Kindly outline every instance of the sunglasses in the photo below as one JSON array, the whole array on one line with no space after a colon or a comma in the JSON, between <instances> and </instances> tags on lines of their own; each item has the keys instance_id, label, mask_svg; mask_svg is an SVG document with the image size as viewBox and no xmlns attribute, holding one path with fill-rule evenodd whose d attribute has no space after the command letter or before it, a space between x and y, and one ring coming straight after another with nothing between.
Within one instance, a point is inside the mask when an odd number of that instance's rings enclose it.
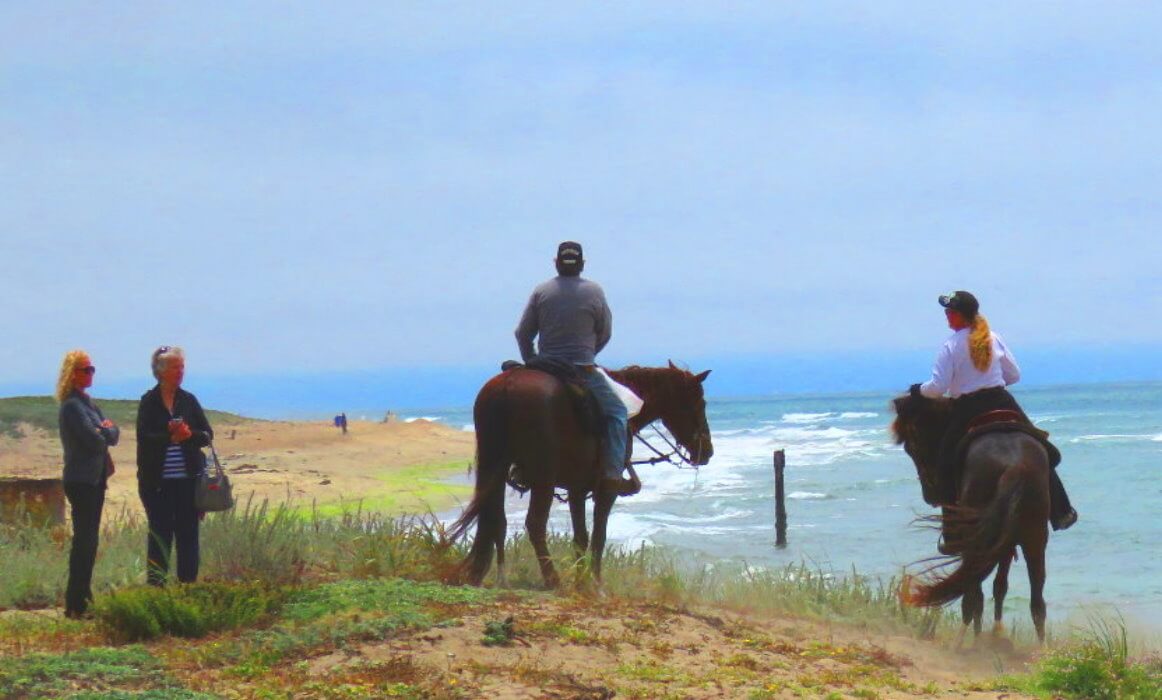
<instances>
[{"instance_id":1,"label":"sunglasses","mask_svg":"<svg viewBox=\"0 0 1162 700\"><path fill-rule=\"evenodd\" d=\"M75 371L80 372L87 374L94 374L96 371L96 367L92 365L85 367L79 367L75 368Z\"/></svg>"}]
</instances>

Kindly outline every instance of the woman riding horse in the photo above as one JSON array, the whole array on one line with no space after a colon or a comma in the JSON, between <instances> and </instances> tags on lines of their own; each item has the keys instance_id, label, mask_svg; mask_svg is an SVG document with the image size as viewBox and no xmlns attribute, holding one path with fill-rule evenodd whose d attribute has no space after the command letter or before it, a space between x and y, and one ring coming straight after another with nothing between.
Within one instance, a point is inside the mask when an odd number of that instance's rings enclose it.
<instances>
[{"instance_id":1,"label":"woman riding horse","mask_svg":"<svg viewBox=\"0 0 1162 700\"><path fill-rule=\"evenodd\" d=\"M919 580L907 576L901 589L903 601L916 606L939 606L960 598L964 625L960 640L971 622L979 636L985 602L981 586L994 567L997 571L993 584L995 635L999 637L1009 572L1017 546L1023 551L1030 584L1030 609L1039 639L1044 642L1046 609L1043 591L1046 579L1045 553L1048 540L1050 453L1040 438L1023 430L994 430L977 436L965 451L963 472L955 506L946 507L941 519L945 524L954 523L960 536L954 559L931 566ZM894 435L914 462L922 483L930 484L938 467L934 462L942 429L947 425L954 406L948 399L928 399L915 392L895 399ZM945 564L959 564L949 573Z\"/></svg>"},{"instance_id":2,"label":"woman riding horse","mask_svg":"<svg viewBox=\"0 0 1162 700\"><path fill-rule=\"evenodd\" d=\"M957 502L958 468L957 459L961 441L974 419L991 411L1004 410L1016 412L1025 423L1032 425L1014 398L1005 387L1020 380L1020 370L1013 355L999 335L991 331L986 318L980 313L977 298L965 290L937 298L944 310L948 326L954 331L938 352L930 380L912 387L912 392L928 398L938 398L947 393L952 400L950 413L936 457L938 468L935 483L924 483L924 498L931 504L949 505ZM1067 529L1077 520L1077 513L1071 506L1063 485L1054 470L1050 476L1052 497L1050 519L1055 530ZM945 518L944 542L939 546L941 553L950 554L957 550L947 527L950 519Z\"/></svg>"}]
</instances>

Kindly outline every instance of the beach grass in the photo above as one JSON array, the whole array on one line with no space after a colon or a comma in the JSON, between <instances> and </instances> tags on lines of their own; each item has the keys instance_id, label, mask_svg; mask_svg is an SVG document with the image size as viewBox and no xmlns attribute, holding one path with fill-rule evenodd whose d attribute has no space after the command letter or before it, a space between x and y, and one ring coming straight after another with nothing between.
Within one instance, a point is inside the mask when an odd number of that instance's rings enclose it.
<instances>
[{"instance_id":1,"label":"beach grass","mask_svg":"<svg viewBox=\"0 0 1162 700\"><path fill-rule=\"evenodd\" d=\"M226 513L210 514L202 526L202 577L211 580L239 582L262 581L272 585L301 585L304 581L336 578L402 577L422 581L451 581L468 545L446 543L443 524L432 516L389 517L355 508L335 517L317 511L305 517L299 508L248 498ZM853 571L841 576L802 564L776 569L755 569L739 563L690 568L665 548L645 546L629 549L613 546L605 553L603 592L628 599L645 599L671 604L711 603L743 611L776 612L830 619L925 637L958 624L948 612L912 609L899 603L895 582L864 577ZM64 528L0 525L0 555L7 565L0 567L0 608L34 609L58 605L63 601L69 534ZM98 562L94 572L94 590L97 597L143 583L146 528L138 518L127 516L110 520L103 529ZM549 550L562 577L564 593L589 595L597 590L586 559L576 560L570 536L556 532L549 537ZM537 558L524 535L514 535L507 544L506 583L513 589L538 590L543 586Z\"/></svg>"},{"instance_id":2,"label":"beach grass","mask_svg":"<svg viewBox=\"0 0 1162 700\"><path fill-rule=\"evenodd\" d=\"M825 621L875 633L949 641L961 625L951 610L915 610L900 604L895 581L821 571L804 564L768 570L739 564L692 567L663 547L609 548L604 561L603 584L599 590L584 560L576 560L569 537L554 533L548 544L564 583L558 591L544 591L537 559L524 536L507 541L507 588L453 586L467 543L448 544L442 522L430 516L389 517L356 510L334 517L302 514L288 505L248 500L228 513L210 515L203 527L203 583L155 588L143 587L145 528L130 518L111 521L104 531L95 581L95 622L79 622L41 614L0 615L0 656L18 660L0 665L0 695L65 696L81 686L98 689L108 697L213 697L222 683L240 684L250 697L473 697L455 687L458 678L409 661L373 659L337 669L322 683L306 661L412 632L462 625L464 614L556 602L567 607L624 610L624 632L582 627L570 618L546 618L515 631L510 620L495 612L482 619L476 642L507 647L528 634L581 648L612 649L648 642L648 656L609 668L606 683L626 697L683 697L681 688L747 687L751 697L777 697L785 691L812 697L880 697L881 692L926 693L899 676L902 662L879 648L842 646L808 636L792 642L742 628L720 631L737 649L718 658L714 674L700 676L672 665L675 652L653 618L680 611L703 620L707 606L753 617ZM1000 677L980 689L1047 697L1154 698L1162 687L1162 661L1132 652L1123 624L1097 620L1085 634L1065 635L1040 658L1032 674ZM0 607L42 608L61 605L69 537L59 529L12 525L0 529ZM797 659L825 659L836 668L806 670L778 681L766 679L771 654ZM533 662L479 670L564 684L577 681ZM191 640L180 644L149 641L175 637Z\"/></svg>"}]
</instances>

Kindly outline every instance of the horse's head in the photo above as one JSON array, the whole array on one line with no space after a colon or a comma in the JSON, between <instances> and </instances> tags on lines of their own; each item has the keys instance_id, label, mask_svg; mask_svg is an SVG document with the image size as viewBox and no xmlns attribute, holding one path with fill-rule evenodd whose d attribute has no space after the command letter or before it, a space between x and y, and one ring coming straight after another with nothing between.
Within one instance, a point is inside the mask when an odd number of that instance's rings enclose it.
<instances>
[{"instance_id":1,"label":"horse's head","mask_svg":"<svg viewBox=\"0 0 1162 700\"><path fill-rule=\"evenodd\" d=\"M643 399L644 404L640 414L635 420L638 426L642 426L659 419L686 453L685 457L692 465L699 466L707 464L713 454L712 440L705 413L706 404L702 384L709 374L710 370L695 374L677 367L671 361L666 368L628 367L612 373L618 381L627 385Z\"/></svg>"},{"instance_id":2,"label":"horse's head","mask_svg":"<svg viewBox=\"0 0 1162 700\"><path fill-rule=\"evenodd\" d=\"M905 451L913 460L927 497L928 489L934 488L939 446L950 416L951 403L945 399L929 399L916 392L910 392L894 399L892 403L896 416L891 426L896 444L902 444Z\"/></svg>"}]
</instances>

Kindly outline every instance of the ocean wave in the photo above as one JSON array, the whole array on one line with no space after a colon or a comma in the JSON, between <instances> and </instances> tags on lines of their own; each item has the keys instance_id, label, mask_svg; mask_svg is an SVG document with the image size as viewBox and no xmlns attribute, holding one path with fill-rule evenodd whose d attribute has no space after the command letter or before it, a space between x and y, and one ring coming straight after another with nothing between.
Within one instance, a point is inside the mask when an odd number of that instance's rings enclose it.
<instances>
[{"instance_id":1,"label":"ocean wave","mask_svg":"<svg viewBox=\"0 0 1162 700\"><path fill-rule=\"evenodd\" d=\"M416 417L407 417L403 419L403 422L408 423L412 423L417 421L438 422L442 422L444 418L436 416L418 416Z\"/></svg>"},{"instance_id":2,"label":"ocean wave","mask_svg":"<svg viewBox=\"0 0 1162 700\"><path fill-rule=\"evenodd\" d=\"M1083 435L1070 439L1069 443L1075 443L1099 441L1162 441L1162 435L1138 434L1093 434L1091 435Z\"/></svg>"},{"instance_id":3,"label":"ocean wave","mask_svg":"<svg viewBox=\"0 0 1162 700\"><path fill-rule=\"evenodd\" d=\"M843 412L838 415L842 419L872 418L878 417L880 414L873 412Z\"/></svg>"},{"instance_id":4,"label":"ocean wave","mask_svg":"<svg viewBox=\"0 0 1162 700\"><path fill-rule=\"evenodd\" d=\"M700 517L687 514L682 514L652 511L648 516L653 521L669 524L678 524L683 523L689 525L701 523L714 523L751 517L755 514L753 510L743 509L729 509L723 512Z\"/></svg>"},{"instance_id":5,"label":"ocean wave","mask_svg":"<svg viewBox=\"0 0 1162 700\"><path fill-rule=\"evenodd\" d=\"M769 464L773 451L784 450L790 463L802 466L825 465L848 459L860 459L873 458L883 454L890 447L884 431L877 428L867 429L809 426L783 427L766 427L751 431L714 433L715 455L711 465L718 467L747 467L759 464Z\"/></svg>"},{"instance_id":6,"label":"ocean wave","mask_svg":"<svg viewBox=\"0 0 1162 700\"><path fill-rule=\"evenodd\" d=\"M834 412L826 412L822 413L787 413L782 415L782 422L787 423L799 424L820 422L828 418L836 416Z\"/></svg>"},{"instance_id":7,"label":"ocean wave","mask_svg":"<svg viewBox=\"0 0 1162 700\"><path fill-rule=\"evenodd\" d=\"M798 500L823 500L832 498L831 496L825 493L802 491L797 491L787 494L787 498Z\"/></svg>"}]
</instances>

